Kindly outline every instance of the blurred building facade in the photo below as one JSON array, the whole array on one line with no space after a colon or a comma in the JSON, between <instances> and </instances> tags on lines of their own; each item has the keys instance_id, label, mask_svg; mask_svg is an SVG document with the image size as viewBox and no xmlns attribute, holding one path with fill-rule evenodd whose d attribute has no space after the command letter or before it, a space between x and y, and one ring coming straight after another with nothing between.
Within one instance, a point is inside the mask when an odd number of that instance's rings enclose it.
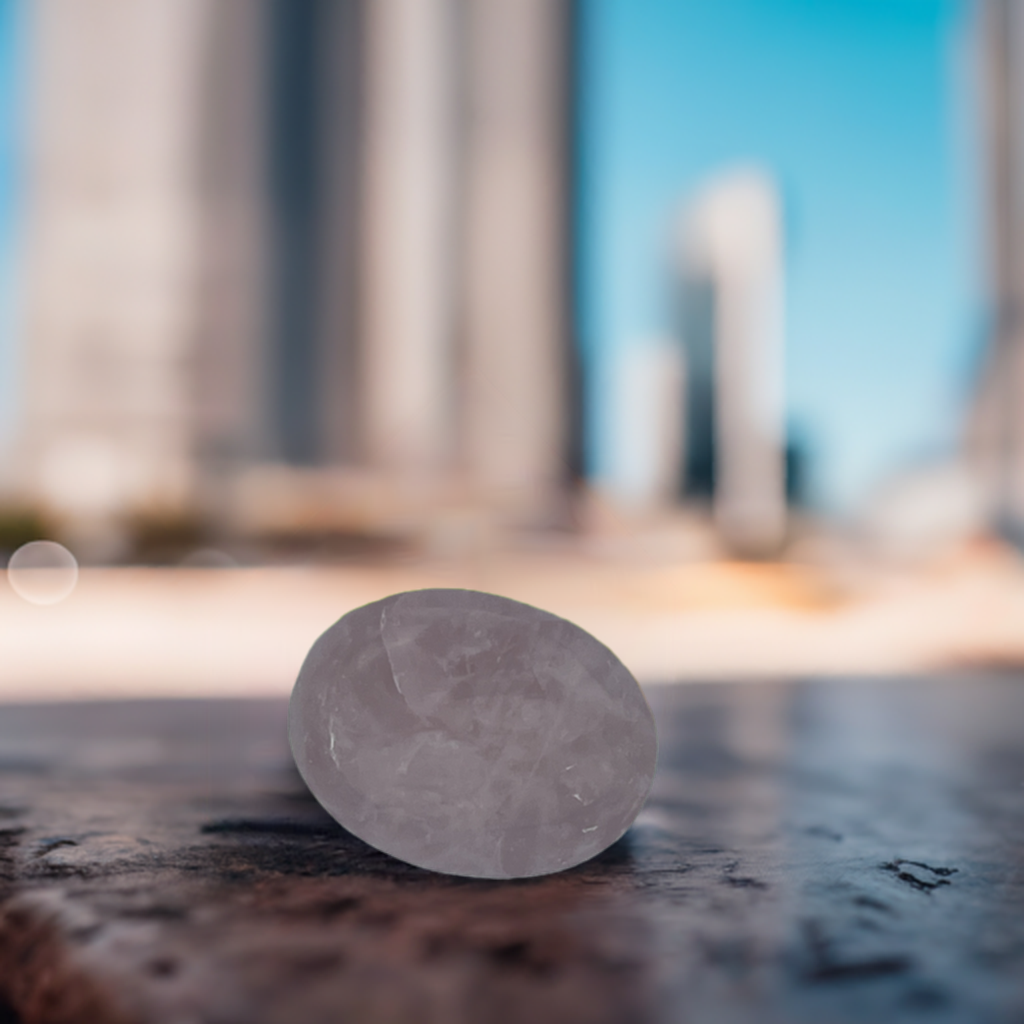
<instances>
[{"instance_id":1,"label":"blurred building facade","mask_svg":"<svg viewBox=\"0 0 1024 1024\"><path fill-rule=\"evenodd\" d=\"M196 110L201 107L203 12L197 3L163 4L146 0L140 4L101 2L74 4L47 2L32 6L29 62L33 103L29 160L28 287L22 432L17 474L21 488L50 507L99 520L132 499L179 504L189 491L192 472L192 420L189 404L189 361L199 236L199 215L192 178L198 142Z\"/></svg>"},{"instance_id":2,"label":"blurred building facade","mask_svg":"<svg viewBox=\"0 0 1024 1024\"><path fill-rule=\"evenodd\" d=\"M992 328L967 429L967 455L980 489L990 523L1019 544L1024 544L1024 11L1016 0L985 0L980 6L980 56L978 65L982 72L983 121L986 132L990 303Z\"/></svg>"},{"instance_id":3,"label":"blurred building facade","mask_svg":"<svg viewBox=\"0 0 1024 1024\"><path fill-rule=\"evenodd\" d=\"M680 226L679 267L685 364L685 442L680 485L685 497L710 502L720 535L733 549L754 555L776 552L784 540L787 513L786 434L783 395L783 280L784 264L781 201L772 179L760 170L740 168L719 174L695 197L685 211Z\"/></svg>"},{"instance_id":4,"label":"blurred building facade","mask_svg":"<svg viewBox=\"0 0 1024 1024\"><path fill-rule=\"evenodd\" d=\"M14 465L15 490L86 527L140 511L200 510L227 523L392 516L411 523L448 504L469 503L510 524L541 523L555 518L576 457L571 296L571 216L573 4L569 0L41 0L30 7L29 280L23 420Z\"/></svg>"},{"instance_id":5,"label":"blurred building facade","mask_svg":"<svg viewBox=\"0 0 1024 1024\"><path fill-rule=\"evenodd\" d=\"M789 499L795 494L783 399L785 262L782 201L772 175L756 167L738 166L721 169L686 198L671 225L672 244L667 267L676 329L669 336L625 339L615 355L609 417L612 424L610 471L603 482L612 502L634 522L662 518L682 506L708 513L722 547L733 553L760 557L778 553L786 537Z\"/></svg>"}]
</instances>

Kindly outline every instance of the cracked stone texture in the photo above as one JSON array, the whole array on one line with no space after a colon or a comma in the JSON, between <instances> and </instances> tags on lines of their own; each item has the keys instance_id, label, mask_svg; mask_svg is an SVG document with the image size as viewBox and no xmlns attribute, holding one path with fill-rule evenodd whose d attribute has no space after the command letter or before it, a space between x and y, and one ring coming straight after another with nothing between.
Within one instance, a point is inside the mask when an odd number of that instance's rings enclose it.
<instances>
[{"instance_id":1,"label":"cracked stone texture","mask_svg":"<svg viewBox=\"0 0 1024 1024\"><path fill-rule=\"evenodd\" d=\"M653 718L637 682L611 651L577 625L541 610L500 596L467 590L429 589L393 595L348 613L317 640L302 667L290 702L289 736L297 767L315 797L344 827L374 847L417 866L465 877L505 879L547 874L583 863L618 840L637 816L653 780L657 745Z\"/></svg>"},{"instance_id":2,"label":"cracked stone texture","mask_svg":"<svg viewBox=\"0 0 1024 1024\"><path fill-rule=\"evenodd\" d=\"M336 824L307 793L288 755L284 701L165 701L0 707L0 1021L4 1024L376 1024L877 1024L1014 1024L1024 1017L1024 678L1009 676L655 687L647 691L660 735L658 771L647 804L624 838L593 860L562 873L510 882L467 880L420 870L375 851Z\"/></svg>"}]
</instances>

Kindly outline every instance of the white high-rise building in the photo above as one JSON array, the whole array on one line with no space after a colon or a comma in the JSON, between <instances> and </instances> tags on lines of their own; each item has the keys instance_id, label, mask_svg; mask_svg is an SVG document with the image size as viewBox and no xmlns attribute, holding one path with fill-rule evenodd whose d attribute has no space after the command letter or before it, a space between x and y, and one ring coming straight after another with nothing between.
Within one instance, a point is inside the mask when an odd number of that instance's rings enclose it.
<instances>
[{"instance_id":1,"label":"white high-rise building","mask_svg":"<svg viewBox=\"0 0 1024 1024\"><path fill-rule=\"evenodd\" d=\"M173 506L187 499L193 482L190 376L200 229L194 173L201 141L198 118L210 5L202 0L41 0L28 5L29 136L25 337L22 360L25 370L19 475L22 489L49 507L79 520L101 518L130 507Z\"/></svg>"},{"instance_id":2,"label":"white high-rise building","mask_svg":"<svg viewBox=\"0 0 1024 1024\"><path fill-rule=\"evenodd\" d=\"M369 7L366 209L365 408L369 460L387 473L454 480L476 501L514 519L544 520L565 480L570 431L567 376L570 314L568 198L570 5L562 0L380 0Z\"/></svg>"},{"instance_id":3,"label":"white high-rise building","mask_svg":"<svg viewBox=\"0 0 1024 1024\"><path fill-rule=\"evenodd\" d=\"M966 443L968 461L978 479L990 523L1024 544L1024 120L1024 11L1016 0L987 0L980 6L980 27L983 111L987 145L990 304L993 325L975 401L968 424Z\"/></svg>"},{"instance_id":4,"label":"white high-rise building","mask_svg":"<svg viewBox=\"0 0 1024 1024\"><path fill-rule=\"evenodd\" d=\"M679 254L683 296L686 381L684 489L692 495L710 498L719 533L729 545L744 553L771 553L782 543L786 526L785 423L783 400L783 242L781 204L773 180L759 170L742 168L721 174L706 185L686 211L681 224Z\"/></svg>"},{"instance_id":5,"label":"white high-rise building","mask_svg":"<svg viewBox=\"0 0 1024 1024\"><path fill-rule=\"evenodd\" d=\"M212 508L231 518L233 483L269 467L292 467L279 480L325 479L346 467L385 482L391 496L410 495L410 517L425 513L424 494L460 493L513 523L547 518L564 481L571 434L569 249L571 0L40 0L29 7L30 136L25 384L17 474L23 494L81 525L108 523L138 513ZM346 489L327 489L340 512Z\"/></svg>"}]
</instances>

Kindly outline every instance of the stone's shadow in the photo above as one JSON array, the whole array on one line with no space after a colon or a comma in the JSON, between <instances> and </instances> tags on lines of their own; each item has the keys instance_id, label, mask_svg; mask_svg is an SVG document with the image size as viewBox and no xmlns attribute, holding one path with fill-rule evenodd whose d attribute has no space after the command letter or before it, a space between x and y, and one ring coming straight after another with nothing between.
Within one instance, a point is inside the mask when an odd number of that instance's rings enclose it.
<instances>
[{"instance_id":1,"label":"stone's shadow","mask_svg":"<svg viewBox=\"0 0 1024 1024\"><path fill-rule=\"evenodd\" d=\"M269 872L309 878L357 875L407 879L435 877L432 873L405 863L375 849L348 831L323 812L318 816L225 818L205 822L200 829L201 834L218 837L214 842L179 851L180 867L211 873L226 882L247 880L256 875Z\"/></svg>"},{"instance_id":2,"label":"stone's shadow","mask_svg":"<svg viewBox=\"0 0 1024 1024\"><path fill-rule=\"evenodd\" d=\"M281 766L281 789L265 795L261 804L274 812L218 817L202 823L199 834L216 838L213 843L180 851L181 862L190 864L200 857L204 862L204 871L217 864L223 880L240 880L262 871L282 871L302 877L372 876L447 885L522 885L557 877L596 881L603 877L620 877L634 868L637 852L632 828L610 846L586 862L554 874L517 879L478 879L441 874L409 864L378 850L347 830L324 810L304 782L291 759Z\"/></svg>"},{"instance_id":3,"label":"stone's shadow","mask_svg":"<svg viewBox=\"0 0 1024 1024\"><path fill-rule=\"evenodd\" d=\"M354 840L357 838L332 820L328 819L322 822L313 822L297 820L289 818L226 818L207 822L200 827L200 833L205 834L278 835L293 836L345 836Z\"/></svg>"},{"instance_id":4,"label":"stone's shadow","mask_svg":"<svg viewBox=\"0 0 1024 1024\"><path fill-rule=\"evenodd\" d=\"M282 872L301 877L371 876L448 885L472 884L505 886L511 883L521 885L555 877L594 880L621 876L635 866L634 842L630 831L591 860L554 874L507 880L477 879L446 875L414 866L376 849L341 826L310 799L310 810L298 817L286 815L218 818L203 823L199 830L202 835L218 837L214 842L181 850L175 858L182 869L214 870L224 881L240 880L265 871Z\"/></svg>"},{"instance_id":5,"label":"stone's shadow","mask_svg":"<svg viewBox=\"0 0 1024 1024\"><path fill-rule=\"evenodd\" d=\"M599 854L580 865L568 870L569 874L584 872L599 874L605 869L615 869L615 874L620 874L624 871L636 867L636 849L632 829L629 829L625 834Z\"/></svg>"}]
</instances>

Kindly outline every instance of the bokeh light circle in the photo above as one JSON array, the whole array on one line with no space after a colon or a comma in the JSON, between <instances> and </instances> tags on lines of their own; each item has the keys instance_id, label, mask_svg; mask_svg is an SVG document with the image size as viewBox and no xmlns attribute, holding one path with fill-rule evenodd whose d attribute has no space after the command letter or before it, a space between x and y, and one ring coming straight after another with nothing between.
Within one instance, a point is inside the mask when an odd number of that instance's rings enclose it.
<instances>
[{"instance_id":1,"label":"bokeh light circle","mask_svg":"<svg viewBox=\"0 0 1024 1024\"><path fill-rule=\"evenodd\" d=\"M61 544L44 540L30 542L18 548L10 558L7 569L8 580L13 590L26 601L38 605L54 605L67 598L75 588L78 578L78 564L73 554Z\"/></svg>"}]
</instances>

